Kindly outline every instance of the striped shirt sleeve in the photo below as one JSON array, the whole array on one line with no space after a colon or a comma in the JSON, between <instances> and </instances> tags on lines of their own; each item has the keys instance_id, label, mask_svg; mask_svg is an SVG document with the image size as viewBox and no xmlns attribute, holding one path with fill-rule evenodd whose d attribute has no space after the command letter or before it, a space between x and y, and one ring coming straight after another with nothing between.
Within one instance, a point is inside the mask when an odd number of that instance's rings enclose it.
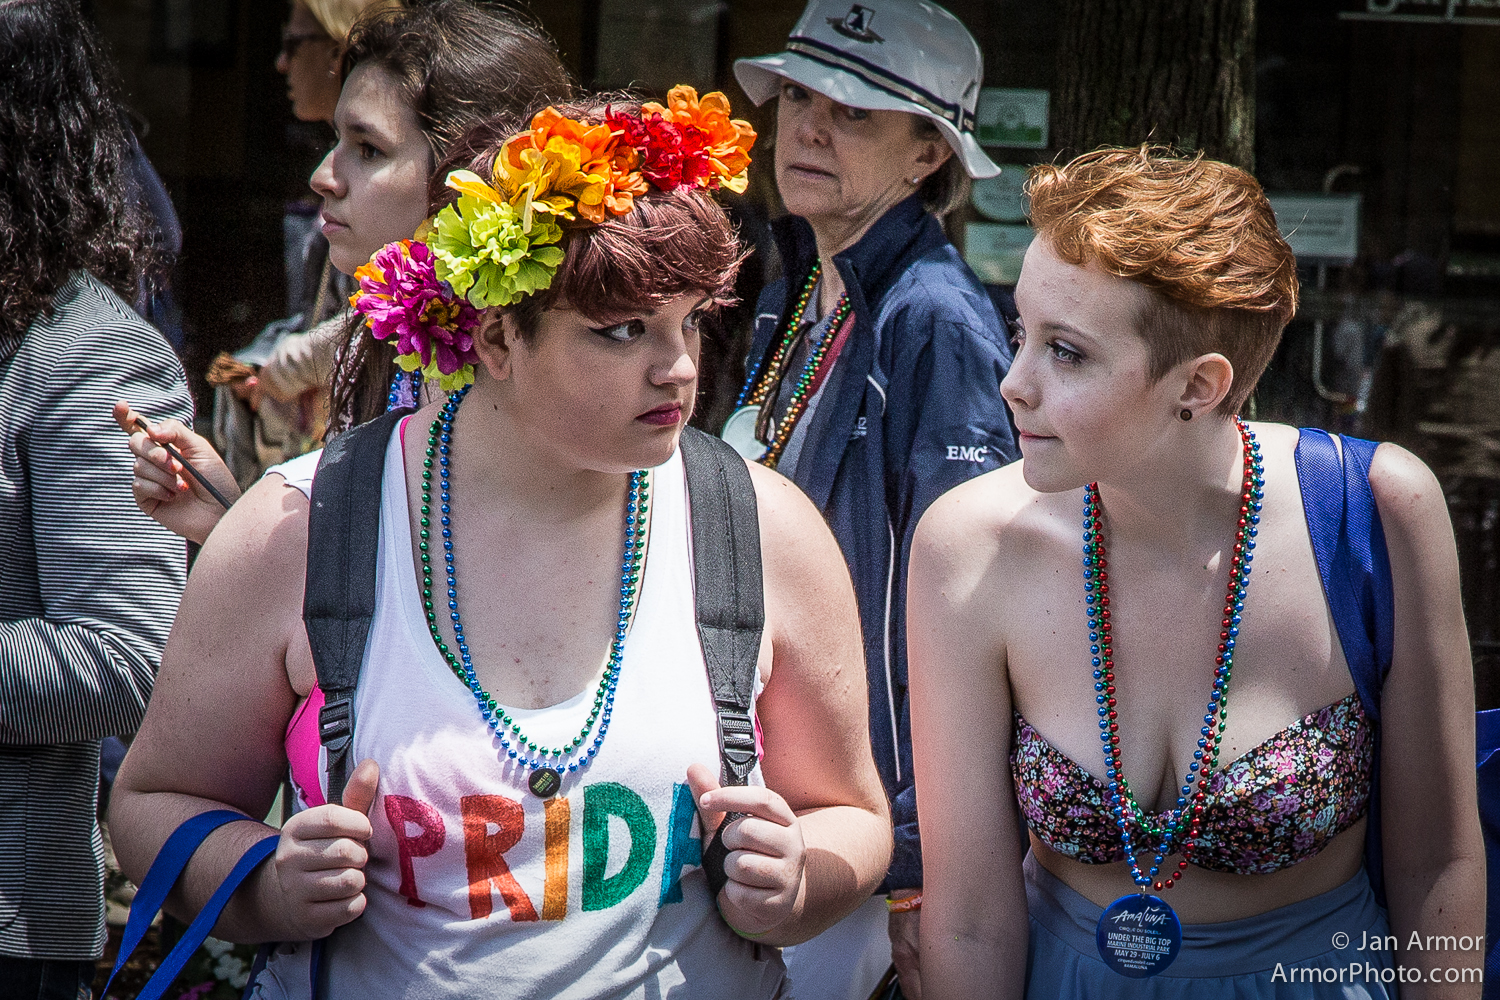
<instances>
[{"instance_id":1,"label":"striped shirt sleeve","mask_svg":"<svg viewBox=\"0 0 1500 1000\"><path fill-rule=\"evenodd\" d=\"M132 457L109 412L114 400L127 399L154 421L170 416L191 422L191 403L180 364L157 332L121 310L119 302L90 280L46 328L35 327L15 360L26 385L7 379L2 424L21 419L5 436L26 487L18 513L31 527L15 539L18 558L34 562L34 573L0 574L0 740L0 744L59 744L133 732L141 720L185 579L185 545L136 509L130 490Z\"/></svg>"}]
</instances>

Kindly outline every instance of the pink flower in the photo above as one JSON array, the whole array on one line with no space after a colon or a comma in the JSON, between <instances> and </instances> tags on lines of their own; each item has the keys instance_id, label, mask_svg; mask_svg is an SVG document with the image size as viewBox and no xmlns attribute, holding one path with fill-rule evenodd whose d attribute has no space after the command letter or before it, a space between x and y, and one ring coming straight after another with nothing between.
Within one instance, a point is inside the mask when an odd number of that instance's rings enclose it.
<instances>
[{"instance_id":1,"label":"pink flower","mask_svg":"<svg viewBox=\"0 0 1500 1000\"><path fill-rule=\"evenodd\" d=\"M435 361L439 373L449 376L466 364L478 363L478 356L473 347L473 336L478 324L478 313L468 301L454 294L450 286L436 277L434 257L423 242L405 240L387 245L355 272L361 291L350 297L354 307L365 316L375 338L382 340L396 339L397 355L417 355L421 368L427 368Z\"/></svg>"}]
</instances>

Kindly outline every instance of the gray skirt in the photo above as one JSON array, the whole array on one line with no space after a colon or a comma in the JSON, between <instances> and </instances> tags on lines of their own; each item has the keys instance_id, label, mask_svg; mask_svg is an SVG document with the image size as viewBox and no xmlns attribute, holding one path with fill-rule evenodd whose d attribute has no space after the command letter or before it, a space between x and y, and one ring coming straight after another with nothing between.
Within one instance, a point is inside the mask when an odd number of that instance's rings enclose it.
<instances>
[{"instance_id":1,"label":"gray skirt","mask_svg":"<svg viewBox=\"0 0 1500 1000\"><path fill-rule=\"evenodd\" d=\"M1023 865L1030 917L1027 1000L1139 997L1157 1000L1271 1000L1386 1000L1399 994L1393 952L1375 945L1390 942L1386 913L1376 902L1363 868L1353 878L1329 892L1249 918L1212 924L1184 924L1181 948L1171 967L1151 979L1130 979L1116 974L1101 961L1096 944L1096 926L1102 910L1046 870L1029 852Z\"/></svg>"}]
</instances>

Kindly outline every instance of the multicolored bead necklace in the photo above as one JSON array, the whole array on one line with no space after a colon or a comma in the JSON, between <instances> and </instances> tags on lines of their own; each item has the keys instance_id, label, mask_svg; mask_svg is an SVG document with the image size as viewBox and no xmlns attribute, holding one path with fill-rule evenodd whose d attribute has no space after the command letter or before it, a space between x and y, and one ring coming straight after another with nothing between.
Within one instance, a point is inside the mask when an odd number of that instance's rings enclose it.
<instances>
[{"instance_id":1,"label":"multicolored bead necklace","mask_svg":"<svg viewBox=\"0 0 1500 1000\"><path fill-rule=\"evenodd\" d=\"M476 675L459 613L450 514L449 462L453 420L470 387L466 386L452 394L432 424L423 464L419 548L422 571L422 599L429 631L447 665L474 695L482 717L510 758L532 773L527 783L533 792L545 799L561 786L561 772L587 768L599 751L609 727L627 637L642 576L648 520L649 484L646 471L632 472L625 518L625 536L617 627L590 714L576 737L562 747L546 747L527 737L512 716L483 688ZM434 463L438 466L440 481L438 517L446 570L447 604L459 652L456 656L439 633L433 594L430 552L432 508L432 476ZM588 739L597 722L598 732Z\"/></svg>"},{"instance_id":2,"label":"multicolored bead necklace","mask_svg":"<svg viewBox=\"0 0 1500 1000\"><path fill-rule=\"evenodd\" d=\"M410 372L398 371L392 381L388 395L387 413L404 405L420 406L420 393L422 382L422 371L418 369ZM408 391L410 395L410 403L405 399Z\"/></svg>"},{"instance_id":3,"label":"multicolored bead necklace","mask_svg":"<svg viewBox=\"0 0 1500 1000\"><path fill-rule=\"evenodd\" d=\"M782 420L778 422L764 455L759 460L762 464L774 469L809 401L809 389L852 308L847 293L842 293L822 334L810 348L805 362L794 384L793 392ZM775 402L771 398L784 376L784 369L797 342L797 334L821 273L821 263L815 261L798 299L788 317L785 329L764 378L760 379L760 363L752 370L737 401L737 406L771 406Z\"/></svg>"},{"instance_id":4,"label":"multicolored bead necklace","mask_svg":"<svg viewBox=\"0 0 1500 1000\"><path fill-rule=\"evenodd\" d=\"M1240 507L1215 666L1214 680L1198 742L1177 803L1160 829L1141 824L1148 834L1161 838L1150 873L1141 872L1125 812L1128 807L1139 823L1145 815L1123 776L1119 741L1106 554L1100 526L1100 500L1096 483L1085 490L1083 569L1094 682L1112 811L1135 883L1143 889L1167 890L1181 877L1197 844L1210 774L1217 769L1220 748L1228 717L1227 696L1262 506L1264 478L1259 445L1247 424L1235 418L1242 442L1243 476ZM1164 879L1157 878L1165 858L1171 854L1174 843L1180 843L1182 856L1176 870Z\"/></svg>"}]
</instances>

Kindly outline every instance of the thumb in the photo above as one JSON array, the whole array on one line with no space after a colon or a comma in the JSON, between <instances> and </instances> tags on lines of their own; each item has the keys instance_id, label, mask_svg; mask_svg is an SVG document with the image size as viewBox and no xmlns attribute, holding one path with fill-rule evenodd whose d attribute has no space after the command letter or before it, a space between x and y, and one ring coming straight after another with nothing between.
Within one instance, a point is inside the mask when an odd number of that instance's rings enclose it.
<instances>
[{"instance_id":1,"label":"thumb","mask_svg":"<svg viewBox=\"0 0 1500 1000\"><path fill-rule=\"evenodd\" d=\"M706 846L723 821L724 813L720 811L711 811L703 808L702 801L705 794L721 787L717 775L702 764L694 763L688 767L687 777L699 814L703 844Z\"/></svg>"},{"instance_id":2,"label":"thumb","mask_svg":"<svg viewBox=\"0 0 1500 1000\"><path fill-rule=\"evenodd\" d=\"M121 430L127 434L134 434L138 429L134 423L136 415L131 410L131 405L122 399L113 404L112 415Z\"/></svg>"},{"instance_id":3,"label":"thumb","mask_svg":"<svg viewBox=\"0 0 1500 1000\"><path fill-rule=\"evenodd\" d=\"M379 774L378 764L372 759L368 758L360 762L347 782L342 799L342 806L367 815L376 796Z\"/></svg>"}]
</instances>

